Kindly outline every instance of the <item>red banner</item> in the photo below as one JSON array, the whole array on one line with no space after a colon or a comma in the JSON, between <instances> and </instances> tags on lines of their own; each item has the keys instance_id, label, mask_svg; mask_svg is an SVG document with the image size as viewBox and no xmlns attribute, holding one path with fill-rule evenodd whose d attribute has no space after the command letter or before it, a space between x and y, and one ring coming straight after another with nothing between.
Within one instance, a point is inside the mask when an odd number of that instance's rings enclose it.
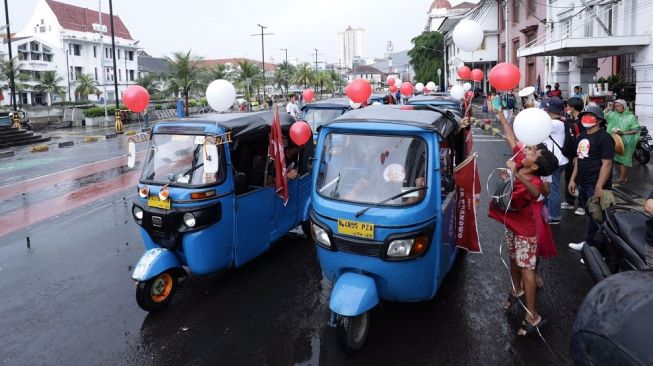
<instances>
[{"instance_id":1,"label":"red banner","mask_svg":"<svg viewBox=\"0 0 653 366\"><path fill-rule=\"evenodd\" d=\"M471 252L479 253L482 252L479 239L476 216L476 209L480 201L481 184L476 163L476 154L472 154L454 169L454 179L456 186L456 245Z\"/></svg>"},{"instance_id":2,"label":"red banner","mask_svg":"<svg viewBox=\"0 0 653 366\"><path fill-rule=\"evenodd\" d=\"M287 203L289 198L284 146L278 107L276 106L269 139L268 156L274 163L276 193L283 199L284 207Z\"/></svg>"}]
</instances>

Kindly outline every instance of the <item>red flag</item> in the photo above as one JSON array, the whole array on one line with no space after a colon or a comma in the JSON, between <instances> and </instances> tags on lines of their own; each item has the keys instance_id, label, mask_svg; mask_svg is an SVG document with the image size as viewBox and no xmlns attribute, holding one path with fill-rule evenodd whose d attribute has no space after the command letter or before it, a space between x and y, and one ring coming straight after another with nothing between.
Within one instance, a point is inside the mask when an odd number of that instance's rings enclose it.
<instances>
[{"instance_id":1,"label":"red flag","mask_svg":"<svg viewBox=\"0 0 653 366\"><path fill-rule=\"evenodd\" d=\"M288 191L287 173L286 168L284 146L278 105L275 110L274 118L273 118L269 140L268 155L270 160L274 161L275 177L275 184L276 192L283 200L283 206L287 204L289 198Z\"/></svg>"},{"instance_id":2,"label":"red flag","mask_svg":"<svg viewBox=\"0 0 653 366\"><path fill-rule=\"evenodd\" d=\"M476 213L476 208L479 202L481 189L480 179L476 162L476 154L472 154L454 169L454 178L456 186L456 245L471 252L481 253L481 249L477 226Z\"/></svg>"}]
</instances>

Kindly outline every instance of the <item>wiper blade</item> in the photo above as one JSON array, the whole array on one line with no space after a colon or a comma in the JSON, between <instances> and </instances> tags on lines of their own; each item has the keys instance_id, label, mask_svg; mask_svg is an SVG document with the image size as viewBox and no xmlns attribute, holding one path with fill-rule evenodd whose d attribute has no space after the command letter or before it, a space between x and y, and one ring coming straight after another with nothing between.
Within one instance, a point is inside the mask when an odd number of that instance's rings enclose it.
<instances>
[{"instance_id":1,"label":"wiper blade","mask_svg":"<svg viewBox=\"0 0 653 366\"><path fill-rule=\"evenodd\" d=\"M382 204L395 199L411 193L413 193L422 190L424 190L428 187L418 187L400 193L393 196L377 203L373 205L359 211L355 213L355 216L358 217L370 209L378 206Z\"/></svg>"},{"instance_id":2,"label":"wiper blade","mask_svg":"<svg viewBox=\"0 0 653 366\"><path fill-rule=\"evenodd\" d=\"M204 163L202 163L198 165L190 168L190 169L183 173L182 172L182 176L185 176L193 172L204 165Z\"/></svg>"}]
</instances>

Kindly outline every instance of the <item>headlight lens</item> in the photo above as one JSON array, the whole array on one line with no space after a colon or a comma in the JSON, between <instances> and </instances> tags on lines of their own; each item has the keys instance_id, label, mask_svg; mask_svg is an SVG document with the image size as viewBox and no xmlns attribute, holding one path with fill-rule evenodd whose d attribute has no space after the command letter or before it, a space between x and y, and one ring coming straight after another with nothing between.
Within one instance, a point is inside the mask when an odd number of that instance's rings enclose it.
<instances>
[{"instance_id":1,"label":"headlight lens","mask_svg":"<svg viewBox=\"0 0 653 366\"><path fill-rule=\"evenodd\" d=\"M184 213L183 218L184 223L187 227L192 228L196 225L196 220L195 216L191 213L187 212L188 213Z\"/></svg>"},{"instance_id":2,"label":"headlight lens","mask_svg":"<svg viewBox=\"0 0 653 366\"><path fill-rule=\"evenodd\" d=\"M142 198L147 198L149 194L149 188L148 186L144 186L139 189L139 196Z\"/></svg>"},{"instance_id":3,"label":"headlight lens","mask_svg":"<svg viewBox=\"0 0 653 366\"><path fill-rule=\"evenodd\" d=\"M331 245L327 231L321 227L311 222L312 234L313 237L316 242L326 247L331 247Z\"/></svg>"},{"instance_id":4,"label":"headlight lens","mask_svg":"<svg viewBox=\"0 0 653 366\"><path fill-rule=\"evenodd\" d=\"M424 253L428 245L429 237L426 235L422 235L415 238L405 239L400 239L392 241L388 247L387 254L388 258L406 258L419 256L420 254Z\"/></svg>"},{"instance_id":5,"label":"headlight lens","mask_svg":"<svg viewBox=\"0 0 653 366\"><path fill-rule=\"evenodd\" d=\"M168 199L169 195L169 189L166 187L164 187L160 190L159 195L159 199L162 201L164 201Z\"/></svg>"},{"instance_id":6,"label":"headlight lens","mask_svg":"<svg viewBox=\"0 0 653 366\"><path fill-rule=\"evenodd\" d=\"M133 211L133 215L136 220L142 220L143 218L143 210L139 207L134 205L132 211Z\"/></svg>"}]
</instances>

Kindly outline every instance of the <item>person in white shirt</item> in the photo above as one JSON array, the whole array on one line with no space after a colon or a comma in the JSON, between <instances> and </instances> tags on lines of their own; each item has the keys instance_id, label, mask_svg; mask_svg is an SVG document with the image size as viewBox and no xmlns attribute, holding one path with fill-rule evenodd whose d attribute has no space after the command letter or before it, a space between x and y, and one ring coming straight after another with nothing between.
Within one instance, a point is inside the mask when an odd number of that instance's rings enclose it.
<instances>
[{"instance_id":1,"label":"person in white shirt","mask_svg":"<svg viewBox=\"0 0 653 366\"><path fill-rule=\"evenodd\" d=\"M296 98L293 94L290 101L287 105L286 108L286 112L295 118L299 118L299 109L296 103Z\"/></svg>"},{"instance_id":2,"label":"person in white shirt","mask_svg":"<svg viewBox=\"0 0 653 366\"><path fill-rule=\"evenodd\" d=\"M557 97L551 97L545 102L544 109L552 119L552 131L550 137L544 143L549 151L553 152L557 159L559 164L557 169L552 173L551 178L550 190L547 200L547 206L549 213L549 224L559 224L561 216L561 192L560 188L561 176L570 160L564 156L562 148L565 142L565 125L561 118L564 113L564 105L562 100Z\"/></svg>"}]
</instances>

